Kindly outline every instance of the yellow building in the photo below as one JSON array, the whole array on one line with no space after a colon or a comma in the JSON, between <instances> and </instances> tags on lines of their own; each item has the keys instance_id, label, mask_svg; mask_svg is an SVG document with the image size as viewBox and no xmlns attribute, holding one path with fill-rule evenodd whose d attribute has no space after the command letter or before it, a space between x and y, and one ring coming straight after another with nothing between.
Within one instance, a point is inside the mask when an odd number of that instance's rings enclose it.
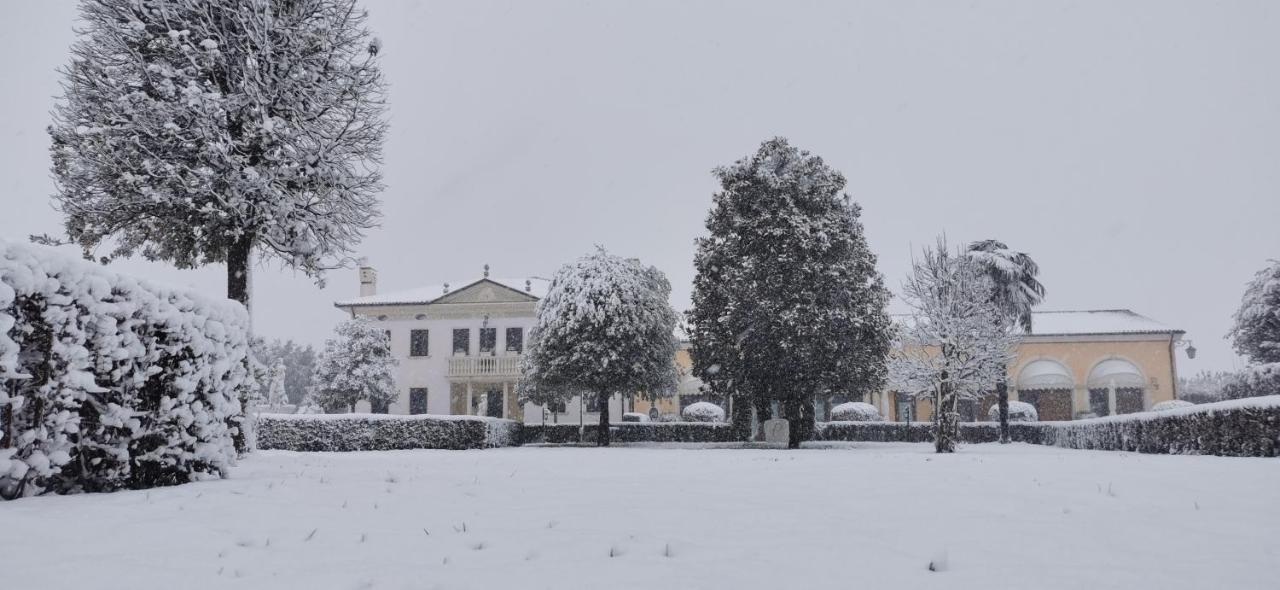
<instances>
[{"instance_id":1,"label":"yellow building","mask_svg":"<svg viewBox=\"0 0 1280 590\"><path fill-rule=\"evenodd\" d=\"M1028 402L1036 407L1042 421L1120 414L1142 411L1161 401L1175 399L1176 372L1175 351L1181 345L1184 332L1128 310L1103 310L1043 312L1033 313L1033 331L1022 338L1008 372L1010 399ZM887 391L872 395L868 402L876 406L887 420L929 420L932 414L928 400L914 401ZM685 344L677 354L676 362L681 374L680 394L674 398L658 401L656 414L677 414L678 410L699 399L699 382L690 373L691 362ZM964 420L984 420L995 399L994 394L981 401L964 404L962 412ZM820 414L823 418L834 403L851 400L837 399L819 401ZM636 401L635 411L652 413L653 404Z\"/></svg>"}]
</instances>

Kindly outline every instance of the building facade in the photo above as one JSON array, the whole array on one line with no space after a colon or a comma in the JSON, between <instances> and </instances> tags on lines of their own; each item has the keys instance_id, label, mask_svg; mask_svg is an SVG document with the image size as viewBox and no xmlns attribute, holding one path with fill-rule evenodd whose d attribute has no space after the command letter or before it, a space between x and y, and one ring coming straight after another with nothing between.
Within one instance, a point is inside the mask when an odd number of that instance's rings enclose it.
<instances>
[{"instance_id":1,"label":"building facade","mask_svg":"<svg viewBox=\"0 0 1280 590\"><path fill-rule=\"evenodd\" d=\"M388 331L392 354L398 361L397 384L401 396L387 410L399 414L481 415L536 422L597 422L596 399L572 399L561 407L548 408L518 403L516 389L523 355L539 299L545 294L549 281L534 277L511 279L490 278L487 266L481 278L382 294L377 291L377 274L371 267L360 268L360 297L334 303L352 317L363 317ZM1008 372L1010 399L1031 403L1044 421L1130 413L1149 409L1156 403L1176 398L1176 350L1181 346L1183 333L1132 311L1122 309L1033 313L1033 331L1021 339ZM693 376L687 341L673 359L680 377L676 395L651 402L639 396L613 396L609 413L619 422L624 412L641 412L651 419L673 419L689 404L706 400L725 406L724 400L703 390L701 382ZM825 419L831 407L845 401L866 401L876 406L887 420L930 420L932 415L931 403L886 391L857 399L838 396L816 402L819 416ZM962 420L984 420L996 398L992 396L962 405Z\"/></svg>"},{"instance_id":2,"label":"building facade","mask_svg":"<svg viewBox=\"0 0 1280 590\"><path fill-rule=\"evenodd\" d=\"M386 410L394 414L480 415L535 422L543 419L543 407L518 403L516 388L528 335L534 324L536 303L547 292L548 280L535 277L510 279L490 277L487 265L481 278L387 293L378 293L376 271L369 266L360 267L360 296L333 304L353 318L361 317L384 329L390 338L392 356L398 360L396 381L400 396ZM561 408L549 408L549 421L577 420L580 413L587 422L597 416L592 399L584 404L576 398ZM622 411L621 399L615 399L611 409L618 416ZM356 411L370 411L367 403L361 402Z\"/></svg>"}]
</instances>

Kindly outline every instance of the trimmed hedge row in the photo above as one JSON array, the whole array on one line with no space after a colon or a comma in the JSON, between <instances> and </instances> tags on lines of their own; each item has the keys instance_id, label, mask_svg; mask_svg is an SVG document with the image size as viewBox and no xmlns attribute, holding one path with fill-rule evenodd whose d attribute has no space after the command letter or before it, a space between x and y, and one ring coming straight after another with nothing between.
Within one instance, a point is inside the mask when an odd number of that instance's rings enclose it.
<instances>
[{"instance_id":1,"label":"trimmed hedge row","mask_svg":"<svg viewBox=\"0 0 1280 590\"><path fill-rule=\"evenodd\" d=\"M1131 451L1144 453L1197 454L1228 456L1280 456L1280 395L1221 402L1171 410L1066 422L1045 423L1041 440L1034 442L1068 448Z\"/></svg>"},{"instance_id":2,"label":"trimmed hedge row","mask_svg":"<svg viewBox=\"0 0 1280 590\"><path fill-rule=\"evenodd\" d=\"M1280 395L1229 401L1164 411L1147 412L1076 421L1010 423L1010 436L1013 441L1078 449L1111 450L1166 454L1201 454L1225 456L1280 456ZM832 422L819 424L817 435L819 440L866 442L933 442L933 425L927 422L901 423ZM983 443L998 441L998 425L990 422L960 424L960 442Z\"/></svg>"},{"instance_id":3,"label":"trimmed hedge row","mask_svg":"<svg viewBox=\"0 0 1280 590\"><path fill-rule=\"evenodd\" d=\"M444 416L365 414L313 414L307 415L265 414L258 417L258 448L297 451L333 451L337 452L420 449L474 449L520 445L522 426L516 421L474 416Z\"/></svg>"},{"instance_id":4,"label":"trimmed hedge row","mask_svg":"<svg viewBox=\"0 0 1280 590\"><path fill-rule=\"evenodd\" d=\"M705 443L726 442L734 441L729 423L688 422L645 422L614 424L610 425L611 441L621 443L652 442ZM579 442L579 424L561 423L559 424L524 424L522 444L562 444ZM597 424L586 424L583 429L584 435L583 440L591 442L596 440Z\"/></svg>"}]
</instances>

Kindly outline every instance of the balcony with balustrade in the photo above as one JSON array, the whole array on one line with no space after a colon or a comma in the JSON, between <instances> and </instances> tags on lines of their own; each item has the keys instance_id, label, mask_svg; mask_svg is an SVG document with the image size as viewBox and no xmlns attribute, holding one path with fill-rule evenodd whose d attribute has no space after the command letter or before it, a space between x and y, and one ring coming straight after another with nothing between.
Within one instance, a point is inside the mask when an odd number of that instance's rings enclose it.
<instances>
[{"instance_id":1,"label":"balcony with balustrade","mask_svg":"<svg viewBox=\"0 0 1280 590\"><path fill-rule=\"evenodd\" d=\"M523 355L519 354L507 354L500 356L455 356L448 359L447 377L451 379L465 380L510 379L520 377L520 362Z\"/></svg>"}]
</instances>

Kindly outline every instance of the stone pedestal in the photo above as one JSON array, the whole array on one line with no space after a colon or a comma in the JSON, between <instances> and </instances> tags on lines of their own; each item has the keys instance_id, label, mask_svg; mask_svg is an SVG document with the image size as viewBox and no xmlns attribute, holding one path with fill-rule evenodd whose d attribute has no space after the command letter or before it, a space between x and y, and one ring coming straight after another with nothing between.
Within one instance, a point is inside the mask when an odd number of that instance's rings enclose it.
<instances>
[{"instance_id":1,"label":"stone pedestal","mask_svg":"<svg viewBox=\"0 0 1280 590\"><path fill-rule=\"evenodd\" d=\"M781 444L785 445L789 443L789 422L784 419L772 419L764 421L765 442L772 444Z\"/></svg>"}]
</instances>

